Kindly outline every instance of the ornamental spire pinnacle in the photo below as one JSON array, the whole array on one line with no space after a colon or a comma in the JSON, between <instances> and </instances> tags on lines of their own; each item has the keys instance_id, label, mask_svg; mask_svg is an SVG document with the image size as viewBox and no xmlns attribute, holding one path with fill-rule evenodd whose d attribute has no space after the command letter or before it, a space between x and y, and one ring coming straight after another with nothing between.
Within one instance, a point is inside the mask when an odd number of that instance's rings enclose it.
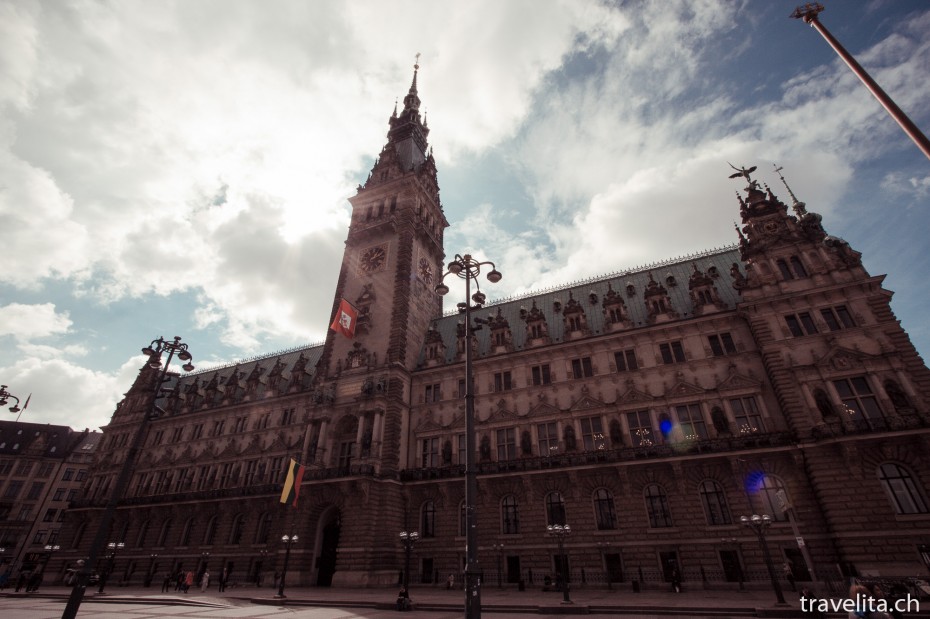
<instances>
[{"instance_id":1,"label":"ornamental spire pinnacle","mask_svg":"<svg viewBox=\"0 0 930 619\"><path fill-rule=\"evenodd\" d=\"M805 203L798 200L785 179L781 173L784 168L777 165L778 164L773 164L776 172L789 193L793 202L792 207L799 218L804 216L807 212Z\"/></svg>"}]
</instances>

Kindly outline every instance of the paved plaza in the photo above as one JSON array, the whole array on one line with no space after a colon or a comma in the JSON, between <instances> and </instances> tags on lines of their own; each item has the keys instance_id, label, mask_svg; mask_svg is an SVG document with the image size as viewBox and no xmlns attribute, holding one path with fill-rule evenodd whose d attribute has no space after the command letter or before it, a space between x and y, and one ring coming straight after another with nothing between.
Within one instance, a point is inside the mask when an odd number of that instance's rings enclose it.
<instances>
[{"instance_id":1,"label":"paved plaza","mask_svg":"<svg viewBox=\"0 0 930 619\"><path fill-rule=\"evenodd\" d=\"M214 588L202 593L196 587L187 594L161 593L157 588L113 587L104 596L89 590L80 609L78 617L110 619L180 618L193 619L245 618L332 619L383 619L404 617L427 619L461 619L464 592L435 588L411 589L411 597L415 605L414 612L405 615L394 609L395 589L310 588L296 587L287 589L285 600L274 599L274 590L267 588L232 588L221 594ZM482 619L517 619L557 614L568 615L588 614L604 617L638 617L644 619L683 617L747 618L752 617L802 617L796 593L786 592L787 606L775 606L771 590L723 591L695 589L679 593L655 590L633 593L628 589L581 589L571 592L572 604L563 604L561 592L519 591L489 587L482 591ZM39 592L29 593L0 592L0 617L7 619L59 619L71 589L63 587L43 587ZM910 619L930 617L930 612L905 615ZM830 614L831 619L846 615Z\"/></svg>"}]
</instances>

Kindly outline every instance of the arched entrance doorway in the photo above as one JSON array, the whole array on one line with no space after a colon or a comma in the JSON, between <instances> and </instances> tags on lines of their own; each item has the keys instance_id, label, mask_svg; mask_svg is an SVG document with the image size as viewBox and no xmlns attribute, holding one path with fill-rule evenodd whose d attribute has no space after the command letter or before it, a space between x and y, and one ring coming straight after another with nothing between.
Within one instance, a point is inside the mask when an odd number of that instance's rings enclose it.
<instances>
[{"instance_id":1,"label":"arched entrance doorway","mask_svg":"<svg viewBox=\"0 0 930 619\"><path fill-rule=\"evenodd\" d=\"M337 553L340 535L340 527L341 516L338 508L332 507L324 512L320 520L317 545L318 551L316 559L317 573L316 586L331 586L334 575L336 571Z\"/></svg>"}]
</instances>

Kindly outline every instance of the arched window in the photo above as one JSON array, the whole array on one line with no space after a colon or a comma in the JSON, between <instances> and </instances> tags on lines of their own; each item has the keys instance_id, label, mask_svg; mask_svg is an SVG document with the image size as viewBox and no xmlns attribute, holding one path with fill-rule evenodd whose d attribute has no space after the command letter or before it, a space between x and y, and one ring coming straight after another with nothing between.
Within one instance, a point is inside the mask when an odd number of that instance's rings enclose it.
<instances>
[{"instance_id":1,"label":"arched window","mask_svg":"<svg viewBox=\"0 0 930 619\"><path fill-rule=\"evenodd\" d=\"M699 490L702 504L704 508L707 523L712 526L727 525L732 523L723 487L715 481L711 480L705 480L700 485Z\"/></svg>"},{"instance_id":2,"label":"arched window","mask_svg":"<svg viewBox=\"0 0 930 619\"><path fill-rule=\"evenodd\" d=\"M191 537L194 527L195 523L194 518L189 518L185 523L179 541L179 546L185 547L190 545Z\"/></svg>"},{"instance_id":3,"label":"arched window","mask_svg":"<svg viewBox=\"0 0 930 619\"><path fill-rule=\"evenodd\" d=\"M209 520L207 524L203 541L204 545L210 545L214 544L216 534L218 526L218 516L214 516Z\"/></svg>"},{"instance_id":4,"label":"arched window","mask_svg":"<svg viewBox=\"0 0 930 619\"><path fill-rule=\"evenodd\" d=\"M612 495L607 489L602 488L597 490L593 494L593 503L596 520L596 525L598 530L611 530L616 528L616 521L614 509L614 501Z\"/></svg>"},{"instance_id":5,"label":"arched window","mask_svg":"<svg viewBox=\"0 0 930 619\"><path fill-rule=\"evenodd\" d=\"M229 542L230 545L239 545L241 542L245 517L244 514L239 514L234 518L231 530Z\"/></svg>"},{"instance_id":6,"label":"arched window","mask_svg":"<svg viewBox=\"0 0 930 619\"><path fill-rule=\"evenodd\" d=\"M560 492L550 492L546 497L546 503L547 525L566 525L565 505Z\"/></svg>"},{"instance_id":7,"label":"arched window","mask_svg":"<svg viewBox=\"0 0 930 619\"><path fill-rule=\"evenodd\" d=\"M433 501L425 501L421 508L421 517L420 536L424 538L435 536L435 506Z\"/></svg>"},{"instance_id":8,"label":"arched window","mask_svg":"<svg viewBox=\"0 0 930 619\"><path fill-rule=\"evenodd\" d=\"M648 484L644 490L644 494L650 526L652 528L672 527L672 522L666 494L663 488L656 484Z\"/></svg>"},{"instance_id":9,"label":"arched window","mask_svg":"<svg viewBox=\"0 0 930 619\"><path fill-rule=\"evenodd\" d=\"M268 543L270 535L273 516L271 512L266 512L260 517L256 537L256 543L260 544L264 544Z\"/></svg>"},{"instance_id":10,"label":"arched window","mask_svg":"<svg viewBox=\"0 0 930 619\"><path fill-rule=\"evenodd\" d=\"M501 501L502 534L519 534L519 529L518 506L515 496L509 494Z\"/></svg>"},{"instance_id":11,"label":"arched window","mask_svg":"<svg viewBox=\"0 0 930 619\"><path fill-rule=\"evenodd\" d=\"M762 513L768 514L776 521L787 521L787 514L782 510L782 506L790 503L783 481L776 476L765 474L759 474L750 478L750 491L758 498L756 503L760 508ZM784 493L783 498L779 498L779 493Z\"/></svg>"},{"instance_id":12,"label":"arched window","mask_svg":"<svg viewBox=\"0 0 930 619\"><path fill-rule=\"evenodd\" d=\"M878 470L879 479L888 494L897 514L915 514L928 513L927 504L912 475L906 468L895 463L885 463L880 466Z\"/></svg>"},{"instance_id":13,"label":"arched window","mask_svg":"<svg viewBox=\"0 0 930 619\"><path fill-rule=\"evenodd\" d=\"M459 536L466 536L467 532L467 513L465 504L464 500L460 502L459 509Z\"/></svg>"},{"instance_id":14,"label":"arched window","mask_svg":"<svg viewBox=\"0 0 930 619\"><path fill-rule=\"evenodd\" d=\"M809 276L803 264L797 256L791 256L790 261L792 267L797 278L805 278Z\"/></svg>"},{"instance_id":15,"label":"arched window","mask_svg":"<svg viewBox=\"0 0 930 619\"><path fill-rule=\"evenodd\" d=\"M136 547L142 548L146 547L146 540L148 533L150 525L150 520L145 520L141 525L137 538L136 543Z\"/></svg>"},{"instance_id":16,"label":"arched window","mask_svg":"<svg viewBox=\"0 0 930 619\"><path fill-rule=\"evenodd\" d=\"M166 546L168 537L172 526L172 519L167 519L163 524L160 531L157 541L156 546L161 547Z\"/></svg>"}]
</instances>

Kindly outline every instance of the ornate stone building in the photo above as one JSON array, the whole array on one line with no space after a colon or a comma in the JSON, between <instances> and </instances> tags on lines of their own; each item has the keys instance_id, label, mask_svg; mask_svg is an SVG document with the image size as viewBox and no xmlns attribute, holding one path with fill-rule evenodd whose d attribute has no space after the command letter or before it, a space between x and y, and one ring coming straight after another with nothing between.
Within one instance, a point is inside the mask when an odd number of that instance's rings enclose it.
<instances>
[{"instance_id":1,"label":"ornate stone building","mask_svg":"<svg viewBox=\"0 0 930 619\"><path fill-rule=\"evenodd\" d=\"M754 533L738 523L741 515L768 513L776 520L767 535L778 563L789 560L797 578L837 576L842 572L915 574L927 562L923 544L930 544L926 451L930 445L930 374L890 309L890 292L862 266L859 252L824 231L821 218L791 196L792 209L742 170L747 186L739 200L738 245L485 306L474 314L482 326L474 340L479 479L479 555L487 584L541 581L563 570L546 524L570 523L566 562L574 582L661 582L677 566L687 580L722 583L765 578L761 550ZM305 584L382 585L397 583L404 555L398 532L418 529L413 580L431 582L461 573L464 555L464 335L461 315L444 315L434 289L444 264L444 217L415 75L402 109L391 116L386 144L356 195L332 311L343 297L359 307L358 333L352 340L330 332L325 343L177 378L163 415L152 422L126 498L119 505L110 539L126 543L117 572L130 581L153 571L226 567L234 581L252 581L281 567L284 533L300 535L291 552L288 582ZM107 427L83 500L74 502L65 562L84 555L133 433L148 408L154 370L145 367ZM278 496L289 457L307 465L297 509L280 505Z\"/></svg>"}]
</instances>

